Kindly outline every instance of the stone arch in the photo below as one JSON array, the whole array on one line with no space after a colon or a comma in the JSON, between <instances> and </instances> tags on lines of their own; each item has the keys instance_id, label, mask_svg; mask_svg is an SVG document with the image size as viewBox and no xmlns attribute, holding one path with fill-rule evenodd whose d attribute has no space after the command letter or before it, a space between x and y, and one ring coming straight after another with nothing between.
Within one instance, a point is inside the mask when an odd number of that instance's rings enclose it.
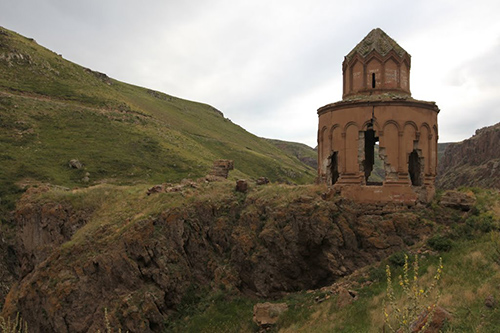
<instances>
[{"instance_id":1,"label":"stone arch","mask_svg":"<svg viewBox=\"0 0 500 333\"><path fill-rule=\"evenodd\" d=\"M411 173L421 169L420 164L416 163L421 163L421 159L416 159L416 157L420 158L421 153L418 149L418 126L412 121L406 121L403 128L402 149L400 158L400 163L402 171L404 174L408 173L411 182L413 183L414 175L413 177Z\"/></svg>"},{"instance_id":2,"label":"stone arch","mask_svg":"<svg viewBox=\"0 0 500 333\"><path fill-rule=\"evenodd\" d=\"M414 149L418 148L417 135L418 131L418 127L416 123L412 121L406 121L403 128L403 139L404 155L406 156Z\"/></svg>"},{"instance_id":3,"label":"stone arch","mask_svg":"<svg viewBox=\"0 0 500 333\"><path fill-rule=\"evenodd\" d=\"M319 152L319 167L321 171L321 174L325 175L327 162L326 160L329 155L330 151L329 147L328 130L328 129L325 125L320 131L319 137L320 141L318 148Z\"/></svg>"},{"instance_id":4,"label":"stone arch","mask_svg":"<svg viewBox=\"0 0 500 333\"><path fill-rule=\"evenodd\" d=\"M358 91L362 89L363 87L364 66L363 65L360 61L356 59L350 67L350 83L349 85L350 89L350 93L353 93Z\"/></svg>"},{"instance_id":5,"label":"stone arch","mask_svg":"<svg viewBox=\"0 0 500 333\"><path fill-rule=\"evenodd\" d=\"M386 179L397 179L397 174L399 166L399 137L400 129L399 125L396 121L390 120L384 123L383 130L384 135L380 139L380 156L384 161L384 166L386 173Z\"/></svg>"},{"instance_id":6,"label":"stone arch","mask_svg":"<svg viewBox=\"0 0 500 333\"><path fill-rule=\"evenodd\" d=\"M433 137L431 145L431 162L430 171L431 175L435 175L437 174L438 154L438 130L437 125L434 125L432 129L433 133Z\"/></svg>"},{"instance_id":7,"label":"stone arch","mask_svg":"<svg viewBox=\"0 0 500 333\"><path fill-rule=\"evenodd\" d=\"M362 170L364 174L365 182L368 185L381 185L381 183L375 183L373 179L369 179L375 167L376 159L377 161L380 155L377 153L378 149L376 149L377 143L379 140L378 136L380 132L379 125L376 119L372 124L372 119L365 121L362 127L360 134L360 140L363 140L362 152L361 161Z\"/></svg>"},{"instance_id":8,"label":"stone arch","mask_svg":"<svg viewBox=\"0 0 500 333\"><path fill-rule=\"evenodd\" d=\"M421 151L421 158L423 158L423 163L424 167L423 169L425 176L430 174L431 147L431 130L428 124L424 122L420 127L419 148Z\"/></svg>"},{"instance_id":9,"label":"stone arch","mask_svg":"<svg viewBox=\"0 0 500 333\"><path fill-rule=\"evenodd\" d=\"M332 140L330 148L333 148L333 143L334 131L338 131L340 132L341 128L340 130L340 126L339 124L335 124L331 126L329 132L329 136Z\"/></svg>"},{"instance_id":10,"label":"stone arch","mask_svg":"<svg viewBox=\"0 0 500 333\"><path fill-rule=\"evenodd\" d=\"M384 68L384 82L383 87L387 89L394 89L398 87L399 83L399 62L392 56L389 57L389 58L385 60L383 68Z\"/></svg>"},{"instance_id":11,"label":"stone arch","mask_svg":"<svg viewBox=\"0 0 500 333\"><path fill-rule=\"evenodd\" d=\"M324 143L325 135L324 135L328 128L326 127L328 126L324 126L319 132L320 132L319 134L319 138L320 142L319 142L322 146Z\"/></svg>"},{"instance_id":12,"label":"stone arch","mask_svg":"<svg viewBox=\"0 0 500 333\"><path fill-rule=\"evenodd\" d=\"M339 168L339 152L337 151L332 151L331 155L328 158L329 163L327 169L327 184L332 185L334 185L338 180L340 175Z\"/></svg>"},{"instance_id":13,"label":"stone arch","mask_svg":"<svg viewBox=\"0 0 500 333\"><path fill-rule=\"evenodd\" d=\"M366 76L365 80L367 89L378 89L382 88L382 62L379 58L374 56L367 61L366 70Z\"/></svg>"},{"instance_id":14,"label":"stone arch","mask_svg":"<svg viewBox=\"0 0 500 333\"><path fill-rule=\"evenodd\" d=\"M423 185L423 175L421 154L421 150L419 149L415 149L409 154L408 161L408 171L412 187L413 186L419 186Z\"/></svg>"},{"instance_id":15,"label":"stone arch","mask_svg":"<svg viewBox=\"0 0 500 333\"><path fill-rule=\"evenodd\" d=\"M343 164L344 169L346 174L355 174L359 172L358 156L359 150L358 146L359 134L359 126L354 122L349 122L346 126L344 131L345 135L344 163Z\"/></svg>"},{"instance_id":16,"label":"stone arch","mask_svg":"<svg viewBox=\"0 0 500 333\"><path fill-rule=\"evenodd\" d=\"M428 131L429 135L431 132L431 128L427 122L423 122L420 127L421 129L425 127Z\"/></svg>"},{"instance_id":17,"label":"stone arch","mask_svg":"<svg viewBox=\"0 0 500 333\"><path fill-rule=\"evenodd\" d=\"M359 128L359 126L357 122L353 121L348 121L350 122L347 122L343 129L344 133L346 133L348 128L352 126L355 126L358 130Z\"/></svg>"},{"instance_id":18,"label":"stone arch","mask_svg":"<svg viewBox=\"0 0 500 333\"><path fill-rule=\"evenodd\" d=\"M394 120L387 120L382 127L385 134L386 128L388 125L394 125L399 133L400 129L400 126L398 122Z\"/></svg>"},{"instance_id":19,"label":"stone arch","mask_svg":"<svg viewBox=\"0 0 500 333\"><path fill-rule=\"evenodd\" d=\"M342 135L342 130L339 124L336 124L331 127L330 131L331 143L330 150L330 154L333 152L337 152L338 170L342 170L342 165L341 160L342 162L343 149L344 145Z\"/></svg>"},{"instance_id":20,"label":"stone arch","mask_svg":"<svg viewBox=\"0 0 500 333\"><path fill-rule=\"evenodd\" d=\"M404 126L411 126L416 130L414 131L418 131L418 127L416 123L414 121L410 120L411 121L406 121L404 124Z\"/></svg>"},{"instance_id":21,"label":"stone arch","mask_svg":"<svg viewBox=\"0 0 500 333\"><path fill-rule=\"evenodd\" d=\"M370 120L366 120L363 124L361 128L364 132L365 131L368 129L368 125L371 124L371 118ZM380 126L377 120L374 120L373 124L373 128L376 132L380 132Z\"/></svg>"},{"instance_id":22,"label":"stone arch","mask_svg":"<svg viewBox=\"0 0 500 333\"><path fill-rule=\"evenodd\" d=\"M406 91L410 91L409 74L410 76L410 65L406 58L400 66L400 87Z\"/></svg>"}]
</instances>

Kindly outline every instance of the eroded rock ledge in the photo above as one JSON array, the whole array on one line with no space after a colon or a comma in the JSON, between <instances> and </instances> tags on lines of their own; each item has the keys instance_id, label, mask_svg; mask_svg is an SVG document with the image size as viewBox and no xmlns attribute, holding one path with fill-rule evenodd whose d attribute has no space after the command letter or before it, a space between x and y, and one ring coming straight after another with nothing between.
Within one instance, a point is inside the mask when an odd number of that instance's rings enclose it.
<instances>
[{"instance_id":1,"label":"eroded rock ledge","mask_svg":"<svg viewBox=\"0 0 500 333\"><path fill-rule=\"evenodd\" d=\"M153 202L178 200L181 204L166 206L161 212L147 216L123 216L122 224L96 226L93 220L103 207L84 207L74 202L52 202L48 196L43 200L34 199L38 194L26 194L17 210L16 219L19 224L19 252L24 277L10 291L2 315L9 316L19 312L27 322L32 332L82 332L104 330L103 308L109 309L111 323L130 331L159 332L180 303L186 291L198 290L202 287L219 288L264 297L277 296L283 293L325 286L363 266L379 260L430 233L431 228L421 217L423 208L408 208L399 205L361 206L340 199L322 200L321 188L316 186L300 187L273 185L251 188L247 195L235 192L231 181L213 189L205 188L189 189L190 193L164 193L147 196L144 190L141 199Z\"/></svg>"}]
</instances>

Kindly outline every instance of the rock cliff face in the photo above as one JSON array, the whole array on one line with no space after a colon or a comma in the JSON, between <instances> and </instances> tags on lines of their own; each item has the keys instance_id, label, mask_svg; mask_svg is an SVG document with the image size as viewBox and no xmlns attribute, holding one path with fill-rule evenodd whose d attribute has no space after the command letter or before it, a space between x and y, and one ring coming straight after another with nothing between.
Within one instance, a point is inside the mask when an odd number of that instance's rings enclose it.
<instances>
[{"instance_id":1,"label":"rock cliff face","mask_svg":"<svg viewBox=\"0 0 500 333\"><path fill-rule=\"evenodd\" d=\"M5 228L1 228L0 239L0 309L2 308L5 298L8 293L10 288L14 282L16 277L18 273L16 268L18 264L12 240L7 237L9 231L5 230Z\"/></svg>"},{"instance_id":2,"label":"rock cliff face","mask_svg":"<svg viewBox=\"0 0 500 333\"><path fill-rule=\"evenodd\" d=\"M438 171L437 186L444 189L449 189L456 188L460 186L476 186L488 188L500 188L500 123L495 125L477 130L474 136L462 142L449 144L445 150L444 155L440 161Z\"/></svg>"},{"instance_id":3,"label":"rock cliff face","mask_svg":"<svg viewBox=\"0 0 500 333\"><path fill-rule=\"evenodd\" d=\"M92 219L92 209L78 209L67 203L61 204L47 200L30 202L30 193L26 194L17 210L16 219L19 226L19 252L23 276L8 294L2 314L10 317L18 312L28 323L31 332L87 332L104 331L103 312L108 309L112 326L135 332L158 332L165 329L165 324L182 302L185 293L220 288L266 297L288 292L324 286L360 267L378 260L421 238L432 230L421 219L418 211L400 206L360 206L340 200L323 200L317 187L300 188L290 187L269 190L270 185L253 189L247 194L236 193L231 183L225 196L218 199L192 199L181 206L165 209L160 213L132 221L127 216L119 227L104 226L95 228L88 224Z\"/></svg>"},{"instance_id":4,"label":"rock cliff face","mask_svg":"<svg viewBox=\"0 0 500 333\"><path fill-rule=\"evenodd\" d=\"M48 202L42 205L30 203L29 199L31 195L49 191L49 188L31 188L18 204L18 208L15 213L15 219L18 230L16 251L18 260L20 265L20 274L21 278L25 276L41 263L56 249L65 242L69 241L75 232L84 225L90 217L92 212L91 208L87 207L83 209L76 209L67 203L52 202Z\"/></svg>"}]
</instances>

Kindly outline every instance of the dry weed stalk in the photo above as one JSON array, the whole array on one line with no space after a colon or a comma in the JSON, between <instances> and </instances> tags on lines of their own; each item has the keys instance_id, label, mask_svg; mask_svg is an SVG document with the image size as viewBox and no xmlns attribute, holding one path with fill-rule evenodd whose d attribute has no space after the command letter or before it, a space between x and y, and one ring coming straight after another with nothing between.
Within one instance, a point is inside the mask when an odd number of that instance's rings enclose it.
<instances>
[{"instance_id":1,"label":"dry weed stalk","mask_svg":"<svg viewBox=\"0 0 500 333\"><path fill-rule=\"evenodd\" d=\"M418 272L419 268L418 258L417 254L413 263L413 278L410 280L409 273L408 255L405 255L405 262L403 270L403 276L399 275L399 284L402 288L404 301L402 307L399 307L396 302L396 298L392 283L391 273L389 265L386 266L387 284L387 292L386 301L384 301L384 321L391 332L396 332L400 333L413 332L415 328L415 323L422 314L428 313L425 325L419 331L424 332L429 327L440 296L439 290L436 291L429 305L429 298L437 286L441 277L443 268L442 262L442 258L440 258L438 267L432 283L427 289L420 285Z\"/></svg>"},{"instance_id":2,"label":"dry weed stalk","mask_svg":"<svg viewBox=\"0 0 500 333\"><path fill-rule=\"evenodd\" d=\"M28 326L26 321L22 320L18 312L14 321L11 321L10 317L6 320L2 317L0 317L0 332L3 333L27 333L28 331Z\"/></svg>"},{"instance_id":3,"label":"dry weed stalk","mask_svg":"<svg viewBox=\"0 0 500 333\"><path fill-rule=\"evenodd\" d=\"M104 316L105 326L106 328L105 333L113 333L114 331L111 327L109 320L107 308L104 308ZM122 333L122 331L120 327L118 330L118 333ZM99 331L98 329L97 333L101 333L100 329ZM126 332L128 333L128 331Z\"/></svg>"}]
</instances>

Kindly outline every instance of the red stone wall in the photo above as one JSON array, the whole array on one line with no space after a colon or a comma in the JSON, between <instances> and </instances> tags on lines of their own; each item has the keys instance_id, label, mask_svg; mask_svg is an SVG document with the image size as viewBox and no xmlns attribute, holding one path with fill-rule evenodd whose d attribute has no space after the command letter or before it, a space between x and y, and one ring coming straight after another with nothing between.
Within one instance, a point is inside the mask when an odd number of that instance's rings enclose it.
<instances>
[{"instance_id":1,"label":"red stone wall","mask_svg":"<svg viewBox=\"0 0 500 333\"><path fill-rule=\"evenodd\" d=\"M318 111L320 134L318 138L319 163L318 170L319 179L325 181L328 177L329 158L334 151L339 151L338 170L340 174L338 184L364 184L364 168L362 162L364 158L364 133L367 129L373 114L374 118L373 128L379 140L380 151L385 155L384 164L386 173L385 184L394 183L403 186L412 186L409 174L409 155L416 148L419 154L425 184L432 186L436 175L437 157L437 114L439 110L434 103L410 100L406 101L341 102L325 106Z\"/></svg>"},{"instance_id":2,"label":"red stone wall","mask_svg":"<svg viewBox=\"0 0 500 333\"><path fill-rule=\"evenodd\" d=\"M410 95L409 76L410 64L410 60L409 56L401 58L393 52L389 52L384 58L375 52L364 58L357 55L353 56L349 61L345 60L343 65L344 79L343 98L359 94L377 94L390 92L394 92L400 94ZM375 74L375 87L373 87L372 80L372 74Z\"/></svg>"}]
</instances>

